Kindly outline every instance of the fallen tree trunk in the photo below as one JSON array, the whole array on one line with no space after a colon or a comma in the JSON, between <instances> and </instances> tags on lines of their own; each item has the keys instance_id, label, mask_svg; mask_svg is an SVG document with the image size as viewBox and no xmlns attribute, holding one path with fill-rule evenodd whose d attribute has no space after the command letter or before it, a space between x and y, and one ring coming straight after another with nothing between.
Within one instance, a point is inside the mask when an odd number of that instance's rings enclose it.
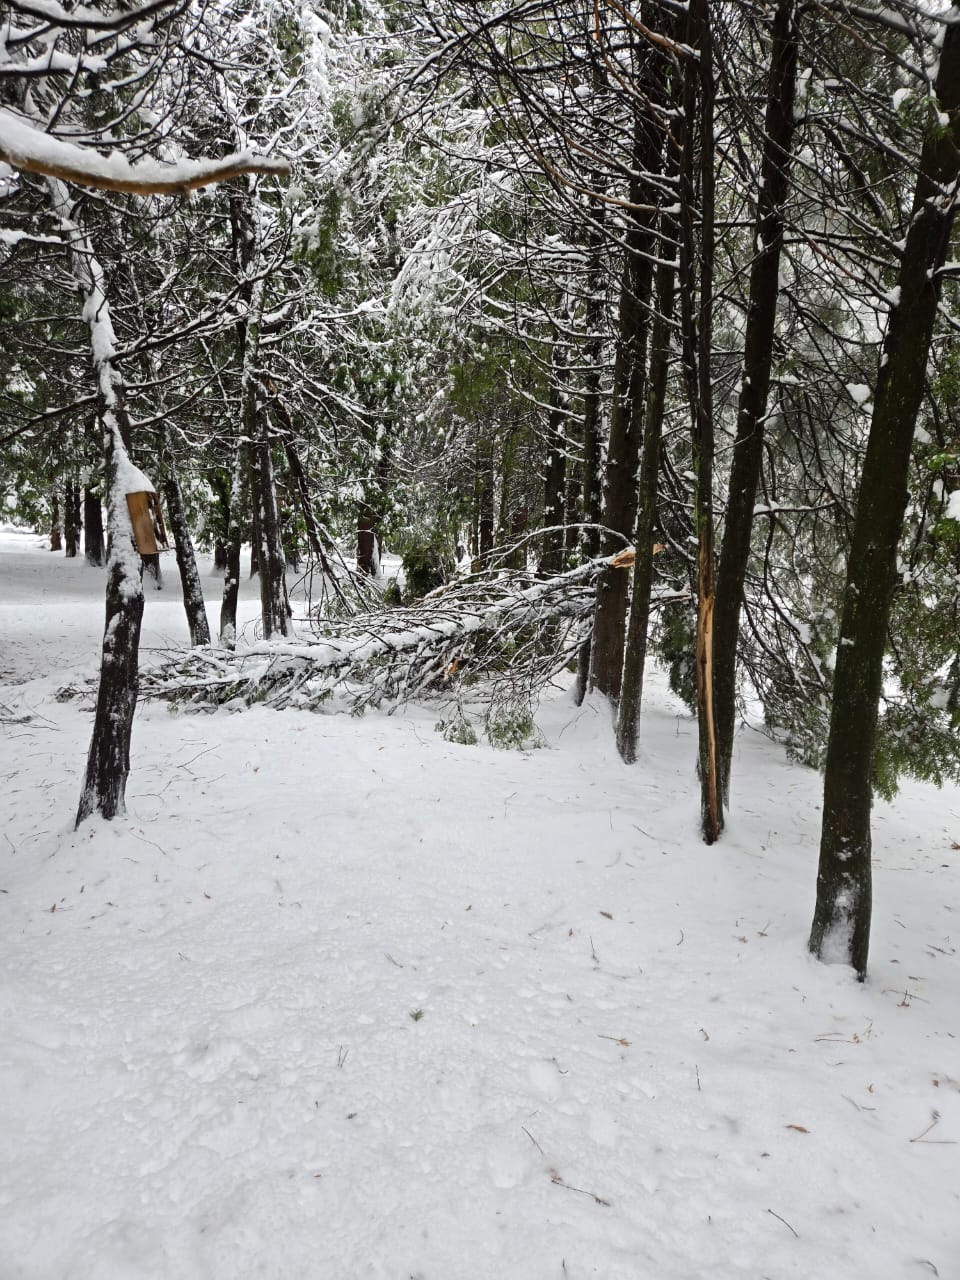
<instances>
[{"instance_id":1,"label":"fallen tree trunk","mask_svg":"<svg viewBox=\"0 0 960 1280\"><path fill-rule=\"evenodd\" d=\"M521 693L531 696L574 660L594 611L597 576L611 569L626 571L634 561L632 549L613 557L604 557L544 581L520 573L472 578L442 588L410 608L323 622L324 634L285 641L263 642L232 652L211 648L197 650L142 674L141 696L166 699L199 709L240 709L254 704L315 709L337 692L352 706L397 705L422 693L455 693L474 681L478 698L490 700Z\"/></svg>"}]
</instances>

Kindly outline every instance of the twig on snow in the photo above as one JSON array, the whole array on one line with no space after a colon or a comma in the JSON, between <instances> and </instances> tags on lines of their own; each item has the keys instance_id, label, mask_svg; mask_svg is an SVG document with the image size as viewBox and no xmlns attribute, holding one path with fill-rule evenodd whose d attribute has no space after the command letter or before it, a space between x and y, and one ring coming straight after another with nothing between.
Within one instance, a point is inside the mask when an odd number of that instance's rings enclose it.
<instances>
[{"instance_id":1,"label":"twig on snow","mask_svg":"<svg viewBox=\"0 0 960 1280\"><path fill-rule=\"evenodd\" d=\"M922 1132L908 1141L911 1143L920 1143L942 1145L955 1145L957 1140L941 1139L929 1139L925 1137L939 1122L941 1118L939 1111L935 1110L932 1113L932 1118L930 1122Z\"/></svg>"},{"instance_id":2,"label":"twig on snow","mask_svg":"<svg viewBox=\"0 0 960 1280\"><path fill-rule=\"evenodd\" d=\"M560 1173L553 1168L550 1173L552 1183L563 1187L572 1191L592 1198L596 1204L606 1207L612 1207L611 1202L589 1191L575 1187L565 1182Z\"/></svg>"},{"instance_id":3,"label":"twig on snow","mask_svg":"<svg viewBox=\"0 0 960 1280\"><path fill-rule=\"evenodd\" d=\"M545 1155L543 1149L539 1143L525 1126L520 1127L540 1153L541 1155Z\"/></svg>"},{"instance_id":4,"label":"twig on snow","mask_svg":"<svg viewBox=\"0 0 960 1280\"><path fill-rule=\"evenodd\" d=\"M791 1224L784 1218L773 1210L768 1208L767 1212L783 1223L791 1231L795 1238L800 1239L799 1234Z\"/></svg>"}]
</instances>

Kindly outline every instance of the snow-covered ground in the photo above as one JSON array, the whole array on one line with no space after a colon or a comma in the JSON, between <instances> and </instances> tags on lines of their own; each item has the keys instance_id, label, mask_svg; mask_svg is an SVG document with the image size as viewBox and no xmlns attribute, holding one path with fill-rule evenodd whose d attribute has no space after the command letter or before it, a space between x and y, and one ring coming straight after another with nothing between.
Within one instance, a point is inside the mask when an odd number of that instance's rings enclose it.
<instances>
[{"instance_id":1,"label":"snow-covered ground","mask_svg":"<svg viewBox=\"0 0 960 1280\"><path fill-rule=\"evenodd\" d=\"M875 813L876 887L871 982L816 964L804 950L813 904L819 811L819 781L751 729L739 735L733 812L722 845L706 850L695 834L694 727L655 679L648 695L641 763L628 769L615 756L604 711L557 694L540 711L546 747L523 755L448 743L434 731L435 707L356 717L263 710L190 717L153 704L138 711L126 819L71 829L91 720L88 709L53 698L57 687L97 669L103 574L43 550L39 537L0 534L0 954L0 1277L4 1280L362 1280L787 1280L889 1280L960 1277L960 857L960 794L911 784ZM147 592L145 650L186 641L173 566L162 593Z\"/></svg>"}]
</instances>

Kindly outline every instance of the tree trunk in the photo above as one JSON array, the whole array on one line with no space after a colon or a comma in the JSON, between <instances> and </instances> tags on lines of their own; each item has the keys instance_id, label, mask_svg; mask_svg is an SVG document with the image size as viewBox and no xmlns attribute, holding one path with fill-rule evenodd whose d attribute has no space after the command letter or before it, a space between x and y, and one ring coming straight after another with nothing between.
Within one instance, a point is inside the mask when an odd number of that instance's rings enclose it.
<instances>
[{"instance_id":1,"label":"tree trunk","mask_svg":"<svg viewBox=\"0 0 960 1280\"><path fill-rule=\"evenodd\" d=\"M159 552L147 554L141 556L143 572L153 581L154 589L158 591L163 589L163 578Z\"/></svg>"},{"instance_id":2,"label":"tree trunk","mask_svg":"<svg viewBox=\"0 0 960 1280\"><path fill-rule=\"evenodd\" d=\"M55 483L51 483L49 490L50 516L50 552L56 552L62 550L62 532L59 493Z\"/></svg>"},{"instance_id":3,"label":"tree trunk","mask_svg":"<svg viewBox=\"0 0 960 1280\"><path fill-rule=\"evenodd\" d=\"M662 259L656 273L657 312L651 336L650 376L647 398L638 500L638 516L635 540L636 557L616 733L618 750L625 763L634 763L636 758L653 578L661 444L671 347L672 318L674 309L676 270L673 262L666 260L667 252L672 253L677 240L678 229L675 217L664 215L661 225Z\"/></svg>"},{"instance_id":4,"label":"tree trunk","mask_svg":"<svg viewBox=\"0 0 960 1280\"><path fill-rule=\"evenodd\" d=\"M949 251L960 173L960 6L954 4L948 17L934 90L942 122L931 123L923 146L910 224L900 266L896 304L892 306L879 367L873 413L860 486L843 603L825 771L823 820L815 912L808 946L820 960L852 965L861 981L866 977L871 913L871 773L890 608L897 577L896 556L903 525L912 441L923 392L928 359L941 289L941 269Z\"/></svg>"},{"instance_id":5,"label":"tree trunk","mask_svg":"<svg viewBox=\"0 0 960 1280\"><path fill-rule=\"evenodd\" d=\"M552 344L547 433L549 448L544 483L544 505L543 522L546 530L543 536L539 571L545 577L562 571L565 539L564 532L568 444L567 440L566 389L568 370L560 338L557 336ZM562 322L569 319L561 306L560 311Z\"/></svg>"},{"instance_id":6,"label":"tree trunk","mask_svg":"<svg viewBox=\"0 0 960 1280\"><path fill-rule=\"evenodd\" d=\"M522 502L522 494L516 493L519 487L516 483L516 464L521 430L515 421L506 424L500 439L501 446L499 460L496 466L496 474L499 484L499 502L497 506L497 515L491 545L503 548L510 546L510 553L501 553L497 566L517 570L526 568L527 550L524 539L529 519L529 510Z\"/></svg>"},{"instance_id":7,"label":"tree trunk","mask_svg":"<svg viewBox=\"0 0 960 1280\"><path fill-rule=\"evenodd\" d=\"M130 768L130 745L138 692L138 662L140 631L144 606L140 564L119 472L127 460L116 418L123 410L116 381L110 386L110 398L100 397L109 406L104 413L105 473L107 477L109 533L106 600L106 617L96 709L83 786L75 824L96 813L109 820L125 811L125 787Z\"/></svg>"},{"instance_id":8,"label":"tree trunk","mask_svg":"<svg viewBox=\"0 0 960 1280\"><path fill-rule=\"evenodd\" d=\"M251 549L249 577L252 579L259 576L261 567L262 551L262 534L258 496L260 491L259 464L257 451L252 445L249 452L249 484L251 500Z\"/></svg>"},{"instance_id":9,"label":"tree trunk","mask_svg":"<svg viewBox=\"0 0 960 1280\"><path fill-rule=\"evenodd\" d=\"M695 649L698 731L698 766L701 789L701 829L706 844L717 841L723 824L718 768L713 695L714 528L713 511L714 428L711 372L714 248L714 91L711 18L708 0L692 0L688 12L688 44L698 55L687 64L684 92L685 143L680 176L680 237L679 276L683 364L691 410L694 483L694 517L698 548L697 591L697 623Z\"/></svg>"},{"instance_id":10,"label":"tree trunk","mask_svg":"<svg viewBox=\"0 0 960 1280\"><path fill-rule=\"evenodd\" d=\"M215 574L222 574L227 568L227 544L230 515L231 476L219 467L210 471L207 478L214 495L214 513L208 513L207 527L213 531L213 560L212 569Z\"/></svg>"},{"instance_id":11,"label":"tree trunk","mask_svg":"<svg viewBox=\"0 0 960 1280\"><path fill-rule=\"evenodd\" d=\"M260 578L261 614L264 636L267 640L275 634L286 636L290 634L290 611L286 583L286 561L280 537L280 522L272 454L272 446L269 417L264 406L258 403L256 409L259 430L256 439L257 466L254 473L259 483L259 525L261 533L261 565Z\"/></svg>"},{"instance_id":12,"label":"tree trunk","mask_svg":"<svg viewBox=\"0 0 960 1280\"><path fill-rule=\"evenodd\" d=\"M83 517L84 553L87 564L99 567L103 565L105 557L104 532L100 495L85 487L83 493Z\"/></svg>"},{"instance_id":13,"label":"tree trunk","mask_svg":"<svg viewBox=\"0 0 960 1280\"><path fill-rule=\"evenodd\" d=\"M103 268L87 235L75 221L71 193L61 181L46 179L54 212L69 237L71 270L83 297L83 315L88 327L97 391L98 410L103 429L103 451L108 513L108 564L105 623L96 711L75 825L96 812L108 820L124 811L126 781L130 766L130 743L138 690L139 639L143 611L142 564L136 545L126 499L128 483L130 425L124 403L124 380L114 362L115 339Z\"/></svg>"},{"instance_id":14,"label":"tree trunk","mask_svg":"<svg viewBox=\"0 0 960 1280\"><path fill-rule=\"evenodd\" d=\"M231 650L236 647L238 598L241 566L240 567L243 528L242 521L242 512L247 446L241 442L236 448L232 472L224 576L224 582L219 625L219 638L223 647Z\"/></svg>"},{"instance_id":15,"label":"tree trunk","mask_svg":"<svg viewBox=\"0 0 960 1280\"><path fill-rule=\"evenodd\" d=\"M382 531L388 469L386 435L384 431L373 444L377 453L375 478L371 478L367 495L360 504L357 517L357 546L356 559L358 572L372 578L379 578L381 573Z\"/></svg>"},{"instance_id":16,"label":"tree trunk","mask_svg":"<svg viewBox=\"0 0 960 1280\"><path fill-rule=\"evenodd\" d=\"M588 239L587 298L585 319L586 337L584 360L587 367L584 383L582 433L582 493L584 530L580 539L584 560L592 560L599 554L600 542L599 526L602 516L602 490L601 467L602 445L602 404L601 389L606 299L604 287L604 204L597 202L590 207L591 221ZM592 629L581 645L578 654L575 698L577 705L581 704L589 686L592 646Z\"/></svg>"},{"instance_id":17,"label":"tree trunk","mask_svg":"<svg viewBox=\"0 0 960 1280\"><path fill-rule=\"evenodd\" d=\"M194 549L187 522L182 493L177 476L168 462L163 489L171 531L175 547L182 589L183 601L192 647L211 644L211 636Z\"/></svg>"},{"instance_id":18,"label":"tree trunk","mask_svg":"<svg viewBox=\"0 0 960 1280\"><path fill-rule=\"evenodd\" d=\"M495 514L495 492L494 447L492 439L482 438L477 448L474 515L476 552L473 568L474 573L487 567L494 544Z\"/></svg>"},{"instance_id":19,"label":"tree trunk","mask_svg":"<svg viewBox=\"0 0 960 1280\"><path fill-rule=\"evenodd\" d=\"M764 428L773 355L784 226L784 207L788 192L793 135L798 39L797 0L780 0L773 19L773 37L768 76L764 144L756 216L744 350L743 375L717 584L714 618L714 688L719 770L724 803L728 803L737 696L736 661L741 605L750 549L754 508L763 455Z\"/></svg>"},{"instance_id":20,"label":"tree trunk","mask_svg":"<svg viewBox=\"0 0 960 1280\"><path fill-rule=\"evenodd\" d=\"M369 504L363 504L360 508L358 516L356 562L358 572L372 578L378 578L380 574L380 566L381 546L376 513Z\"/></svg>"},{"instance_id":21,"label":"tree trunk","mask_svg":"<svg viewBox=\"0 0 960 1280\"><path fill-rule=\"evenodd\" d=\"M78 555L79 540L81 528L81 498L79 485L73 481L68 481L66 488L65 503L65 555L69 558L74 558Z\"/></svg>"},{"instance_id":22,"label":"tree trunk","mask_svg":"<svg viewBox=\"0 0 960 1280\"><path fill-rule=\"evenodd\" d=\"M626 237L626 255L621 289L607 459L605 470L602 524L606 528L600 542L603 552L612 556L633 539L637 499L637 475L642 431L654 253L656 248L655 211L632 214ZM607 569L598 577L591 660L591 685L615 703L620 695L625 641L629 575L621 569ZM655 209L661 190L643 180L661 170L664 126L652 114L635 122L633 160L637 176L631 180L631 203Z\"/></svg>"}]
</instances>

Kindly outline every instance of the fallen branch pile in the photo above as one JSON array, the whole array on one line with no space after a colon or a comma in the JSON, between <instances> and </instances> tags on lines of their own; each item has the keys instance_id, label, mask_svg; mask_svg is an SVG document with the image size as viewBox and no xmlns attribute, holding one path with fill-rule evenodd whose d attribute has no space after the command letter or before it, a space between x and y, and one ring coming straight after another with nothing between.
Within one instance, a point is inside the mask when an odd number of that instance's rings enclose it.
<instances>
[{"instance_id":1,"label":"fallen branch pile","mask_svg":"<svg viewBox=\"0 0 960 1280\"><path fill-rule=\"evenodd\" d=\"M592 619L597 574L610 565L626 570L633 562L633 550L602 558L550 579L536 579L524 572L477 575L443 587L415 605L337 620L323 619L324 635L303 635L295 641L262 642L231 652L211 647L195 649L141 673L141 696L166 699L197 709L239 709L260 702L275 707L317 708L336 692L353 708L375 705L395 706L424 693L457 694L468 684L476 686L477 695L487 701L529 699L573 659Z\"/></svg>"}]
</instances>

